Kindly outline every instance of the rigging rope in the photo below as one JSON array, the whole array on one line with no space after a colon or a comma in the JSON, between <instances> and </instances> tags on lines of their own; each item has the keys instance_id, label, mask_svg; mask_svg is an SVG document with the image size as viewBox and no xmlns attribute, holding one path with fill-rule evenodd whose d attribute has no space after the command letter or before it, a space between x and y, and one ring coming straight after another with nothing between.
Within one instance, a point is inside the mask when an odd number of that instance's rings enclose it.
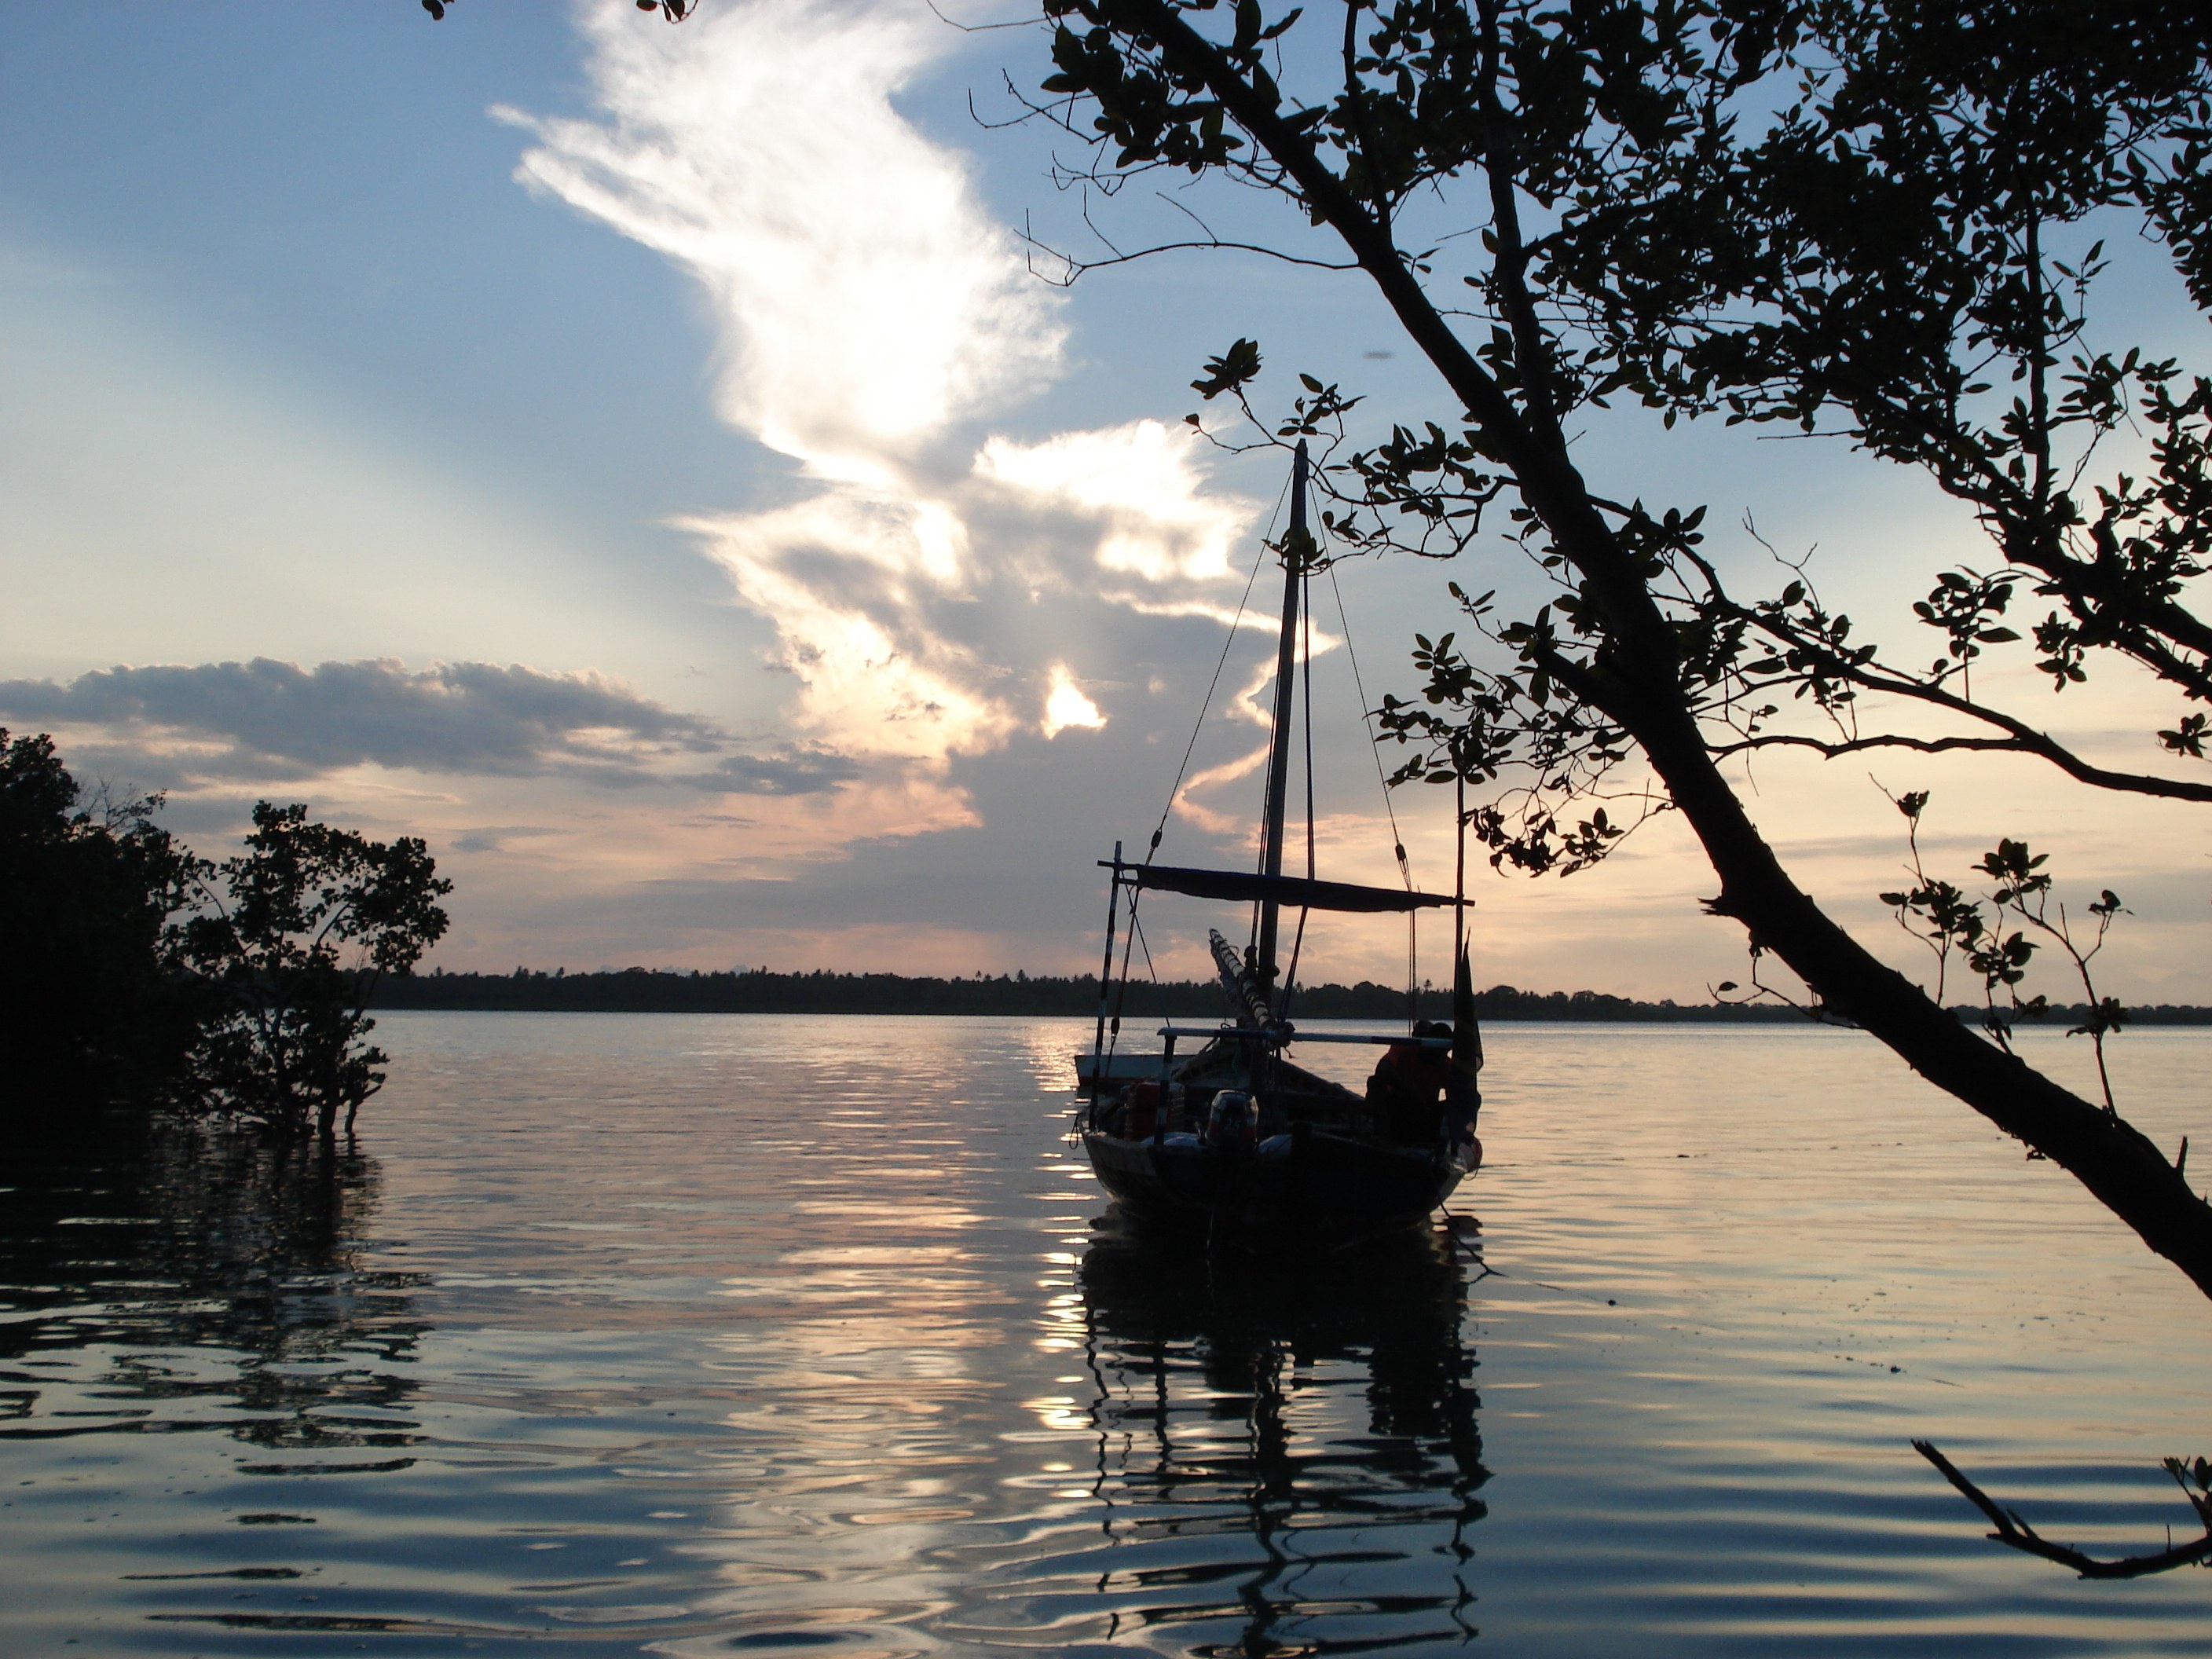
<instances>
[{"instance_id":1,"label":"rigging rope","mask_svg":"<svg viewBox=\"0 0 2212 1659\"><path fill-rule=\"evenodd\" d=\"M1393 848L1403 884L1409 892L1415 890L1409 861L1395 813L1395 805L1387 775L1383 770L1373 725L1373 713L1365 693L1349 625L1348 616L1334 571L1334 559L1323 567L1328 576L1362 713L1363 724L1369 738L1369 751L1376 767L1381 794L1393 834ZM1410 1027L1419 1015L1418 909L1407 912L1407 1018Z\"/></svg>"},{"instance_id":2,"label":"rigging rope","mask_svg":"<svg viewBox=\"0 0 2212 1659\"><path fill-rule=\"evenodd\" d=\"M1171 814L1203 726L1211 711L1212 696L1249 605L1249 596L1267 556L1268 541L1290 489L1286 480L1261 541L1261 544L1205 696L1158 825L1152 834L1142 863L1148 867L1161 844L1166 823Z\"/></svg>"},{"instance_id":3,"label":"rigging rope","mask_svg":"<svg viewBox=\"0 0 2212 1659\"><path fill-rule=\"evenodd\" d=\"M1287 478L1276 501L1168 795L1139 867L1149 867L1159 848L1232 649L1291 488ZM1368 700L1332 557L1316 561L1328 576L1393 842L1393 850L1404 888L1414 891L1414 884L1387 775L1382 766ZM1307 880L1315 880L1317 873L1313 747L1311 637L1311 568L1300 581L1305 732ZM1158 983L1158 971L1138 920L1139 890L1131 891L1129 921L1111 1020L1112 1039L1117 1042L1133 951L1142 949L1152 979ZM1285 1016L1295 985L1310 908L1302 906L1279 1002L1279 1018ZM1407 1000L1409 1022L1418 1011L1418 911L1407 911L1408 939ZM1257 944L1258 907L1255 905L1248 960ZM1463 915L1455 908L1455 959ZM1263 812L1273 806L1273 777L1263 796ZM1462 805L1460 820L1462 896L1464 817ZM1317 547L1326 537L1326 519L1315 538Z\"/></svg>"},{"instance_id":4,"label":"rigging rope","mask_svg":"<svg viewBox=\"0 0 2212 1659\"><path fill-rule=\"evenodd\" d=\"M1144 937L1133 906L1131 920L1132 928L1146 957L1149 975L1156 987L1160 983L1157 969L1149 950L1149 943Z\"/></svg>"},{"instance_id":5,"label":"rigging rope","mask_svg":"<svg viewBox=\"0 0 2212 1659\"><path fill-rule=\"evenodd\" d=\"M1379 742L1375 737L1371 711L1365 695L1349 627L1348 617L1334 575L1333 561L1325 567L1337 605L1347 654L1361 708L1363 722L1370 738L1369 750L1376 767L1382 795L1393 833L1394 851L1405 884L1408 891L1414 890L1409 863L1395 816L1391 790L1379 756Z\"/></svg>"},{"instance_id":6,"label":"rigging rope","mask_svg":"<svg viewBox=\"0 0 2212 1659\"><path fill-rule=\"evenodd\" d=\"M1124 942L1121 968L1116 981L1115 999L1109 1029L1110 1034L1105 1052L1109 1058L1116 1050L1120 1034L1132 953L1139 933L1137 915L1141 890L1133 890L1130 904L1128 934ZM1146 952L1148 965L1151 961L1147 945Z\"/></svg>"}]
</instances>

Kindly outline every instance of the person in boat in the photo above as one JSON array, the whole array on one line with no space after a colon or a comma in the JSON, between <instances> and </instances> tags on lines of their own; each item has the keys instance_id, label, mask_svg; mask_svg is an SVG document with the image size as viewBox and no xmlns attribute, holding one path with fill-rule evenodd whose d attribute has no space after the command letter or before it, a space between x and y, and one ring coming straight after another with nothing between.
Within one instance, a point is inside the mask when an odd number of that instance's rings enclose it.
<instances>
[{"instance_id":1,"label":"person in boat","mask_svg":"<svg viewBox=\"0 0 2212 1659\"><path fill-rule=\"evenodd\" d=\"M1374 1122L1389 1139L1407 1145L1436 1145L1443 1139L1443 1097L1449 1076L1449 1050L1408 1039L1389 1044L1366 1085L1366 1098ZM1413 1025L1410 1038L1450 1037L1451 1027L1437 1021L1419 1021Z\"/></svg>"}]
</instances>

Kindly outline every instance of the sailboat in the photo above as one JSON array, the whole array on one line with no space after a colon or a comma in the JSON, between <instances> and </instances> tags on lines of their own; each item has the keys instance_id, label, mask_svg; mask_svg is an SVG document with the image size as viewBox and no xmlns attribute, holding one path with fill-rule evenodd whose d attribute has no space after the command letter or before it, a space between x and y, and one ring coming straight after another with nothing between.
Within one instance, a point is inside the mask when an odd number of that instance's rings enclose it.
<instances>
[{"instance_id":1,"label":"sailboat","mask_svg":"<svg viewBox=\"0 0 2212 1659\"><path fill-rule=\"evenodd\" d=\"M1464 944L1455 925L1453 1021L1413 1021L1398 1033L1314 1030L1292 1023L1296 985L1278 961L1284 914L1318 911L1384 914L1447 907L1463 915L1465 897L1316 878L1309 825L1307 875L1283 873L1299 623L1318 550L1307 523L1308 454L1303 441L1295 450L1288 532L1279 547L1285 576L1258 869L1244 871L1158 865L1159 833L1142 860L1125 860L1120 842L1099 866L1111 872L1100 1007L1092 1052L1079 1058L1079 1133L1097 1177L1131 1219L1147 1225L1204 1229L1212 1238L1335 1248L1420 1226L1480 1164L1478 1075L1483 1060ZM1231 1012L1218 1025L1162 1024L1158 1053L1122 1052L1120 1010L1130 967L1126 945L1118 981L1113 959L1125 898L1131 936L1140 897L1152 891L1251 905L1250 941L1241 953L1217 930L1208 934L1214 966ZM1370 1045L1383 1051L1365 1091L1357 1092L1293 1062L1294 1044Z\"/></svg>"}]
</instances>

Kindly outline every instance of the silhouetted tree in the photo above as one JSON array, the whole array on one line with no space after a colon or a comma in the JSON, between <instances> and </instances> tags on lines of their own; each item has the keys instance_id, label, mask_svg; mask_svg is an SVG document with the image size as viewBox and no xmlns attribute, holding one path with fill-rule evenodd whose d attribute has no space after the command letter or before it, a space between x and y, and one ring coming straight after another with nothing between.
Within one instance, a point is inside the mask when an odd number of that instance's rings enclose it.
<instances>
[{"instance_id":1,"label":"silhouetted tree","mask_svg":"<svg viewBox=\"0 0 2212 1659\"><path fill-rule=\"evenodd\" d=\"M119 1099L254 1120L287 1131L332 1133L340 1107L352 1115L384 1080L365 1007L383 974L408 971L448 925L436 900L450 891L419 838L382 843L308 820L305 806L258 804L243 854L217 866L198 859L153 821L162 798L86 793L68 772L48 735L12 738L0 728L0 1097L12 1115Z\"/></svg>"},{"instance_id":2,"label":"silhouetted tree","mask_svg":"<svg viewBox=\"0 0 2212 1659\"><path fill-rule=\"evenodd\" d=\"M452 890L417 837L383 843L309 820L304 805L277 806L258 803L243 854L195 872L199 908L173 931L173 959L206 990L210 1005L192 1056L190 1085L198 1109L244 1116L289 1132L332 1134L341 1107L349 1131L360 1104L383 1084L386 1054L364 1042L374 1024L365 1008L382 974L407 971L446 931L448 917L434 901Z\"/></svg>"},{"instance_id":3,"label":"silhouetted tree","mask_svg":"<svg viewBox=\"0 0 2212 1659\"><path fill-rule=\"evenodd\" d=\"M2161 1152L2113 1111L2059 1087L1870 953L1790 878L1723 769L1730 757L1784 746L1820 753L2001 751L2038 757L2090 787L2205 803L2212 782L2172 769L2101 765L1977 690L1973 669L1989 653L2022 648L2061 691L2115 659L2142 671L2180 705L2156 741L2189 771L2206 757L2212 629L2192 606L2212 546L2212 380L2150 355L2086 343L2105 223L2163 245L2197 305L2212 308L2212 10L2139 0L1346 0L1330 15L1242 0L1046 0L1056 69L1034 112L1095 149L1066 182L1112 194L1151 169L1228 179L1284 198L1334 244L1264 250L1363 272L1444 381L1455 412L1330 462L1325 525L1338 547L1454 555L1505 510L1549 597L1520 615L1457 588L1466 633L1421 640L1422 698L1388 703L1388 726L1418 757L1402 773L1481 791L1470 823L1500 867L1568 873L1596 861L1654 810L1682 812L1721 880L1710 906L1793 970L1823 1007L1869 1030L1923 1075L2055 1161L2212 1295L2212 1209ZM1935 568L1913 616L1942 641L1926 665L1877 649L1825 605L1802 562L1778 571L1773 592L1739 598L1702 546L1705 507L1621 500L1572 441L1583 412L1629 398L1673 423L1708 416L1831 436L1919 471L1965 506L1991 538L1986 568ZM1357 398L1311 378L1270 441L1340 437ZM1261 353L1243 339L1210 363L1196 390L1243 401ZM2132 428L2148 453L2093 477L2099 441ZM2023 593L2047 603L2022 633L2006 620ZM1996 921L2021 889L2001 880Z\"/></svg>"},{"instance_id":4,"label":"silhouetted tree","mask_svg":"<svg viewBox=\"0 0 2212 1659\"><path fill-rule=\"evenodd\" d=\"M71 1105L164 1086L175 1076L194 1034L191 1011L164 964L163 927L183 899L191 870L191 855L152 821L161 797L113 799L104 788L87 792L71 777L47 735L13 737L0 728L0 1091L9 1115L64 1111Z\"/></svg>"}]
</instances>

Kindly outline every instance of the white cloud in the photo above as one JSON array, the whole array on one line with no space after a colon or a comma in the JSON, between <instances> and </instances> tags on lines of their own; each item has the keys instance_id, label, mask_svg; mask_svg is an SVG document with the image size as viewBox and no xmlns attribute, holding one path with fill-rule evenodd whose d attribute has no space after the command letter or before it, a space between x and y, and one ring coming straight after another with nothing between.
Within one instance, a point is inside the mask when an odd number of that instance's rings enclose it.
<instances>
[{"instance_id":1,"label":"white cloud","mask_svg":"<svg viewBox=\"0 0 2212 1659\"><path fill-rule=\"evenodd\" d=\"M841 490L768 514L684 521L729 571L742 599L775 620L782 642L782 662L801 687L793 718L809 734L847 753L931 762L996 745L1015 724L1010 713L977 685L988 676L972 653L942 639L929 625L927 604L947 556L929 541L944 517L914 505ZM856 599L852 566L860 566L866 599Z\"/></svg>"},{"instance_id":2,"label":"white cloud","mask_svg":"<svg viewBox=\"0 0 2212 1659\"><path fill-rule=\"evenodd\" d=\"M1230 839L1249 840L1256 836L1254 822L1248 811L1224 811L1207 805L1195 799L1197 793L1243 780L1259 770L1269 757L1269 744L1264 744L1232 760L1192 774L1178 790L1172 804L1174 811L1207 833Z\"/></svg>"},{"instance_id":3,"label":"white cloud","mask_svg":"<svg viewBox=\"0 0 2212 1659\"><path fill-rule=\"evenodd\" d=\"M961 38L921 5L883 0L766 0L702 10L681 31L641 29L622 0L604 0L584 14L600 120L544 120L501 112L536 135L518 176L678 263L707 290L720 338L720 411L732 425L797 460L818 492L787 507L682 520L729 574L739 599L775 622L777 665L793 676L793 726L808 740L844 755L902 764L942 787L951 757L988 751L1032 721L1012 700L1068 649L1017 603L1071 590L1110 604L1218 605L1190 591L1232 578L1229 553L1256 504L1206 494L1195 434L1149 420L1025 443L993 436L960 471L960 428L1000 416L1060 370L1063 296L1030 278L1013 239L978 204L962 157L926 139L891 101ZM1043 724L1048 733L1103 721L1062 664Z\"/></svg>"},{"instance_id":4,"label":"white cloud","mask_svg":"<svg viewBox=\"0 0 2212 1659\"><path fill-rule=\"evenodd\" d=\"M1058 368L1064 332L1053 292L1030 280L1011 236L981 210L959 158L918 134L890 100L958 38L922 7L846 0L769 0L702 9L680 32L638 28L633 6L605 0L585 12L596 98L609 121L539 120L501 109L541 141L522 158L519 176L683 265L707 289L722 328L721 404L726 419L824 477L884 483L951 422L1042 387Z\"/></svg>"},{"instance_id":5,"label":"white cloud","mask_svg":"<svg viewBox=\"0 0 2212 1659\"><path fill-rule=\"evenodd\" d=\"M999 436L988 441L977 460L976 473L1041 502L1062 506L1097 522L1100 532L1096 556L1100 568L1155 582L1221 580L1233 575L1229 550L1249 522L1253 503L1202 494L1204 481L1193 459L1198 434L1150 419L1111 428L1066 433L1028 447Z\"/></svg>"}]
</instances>

